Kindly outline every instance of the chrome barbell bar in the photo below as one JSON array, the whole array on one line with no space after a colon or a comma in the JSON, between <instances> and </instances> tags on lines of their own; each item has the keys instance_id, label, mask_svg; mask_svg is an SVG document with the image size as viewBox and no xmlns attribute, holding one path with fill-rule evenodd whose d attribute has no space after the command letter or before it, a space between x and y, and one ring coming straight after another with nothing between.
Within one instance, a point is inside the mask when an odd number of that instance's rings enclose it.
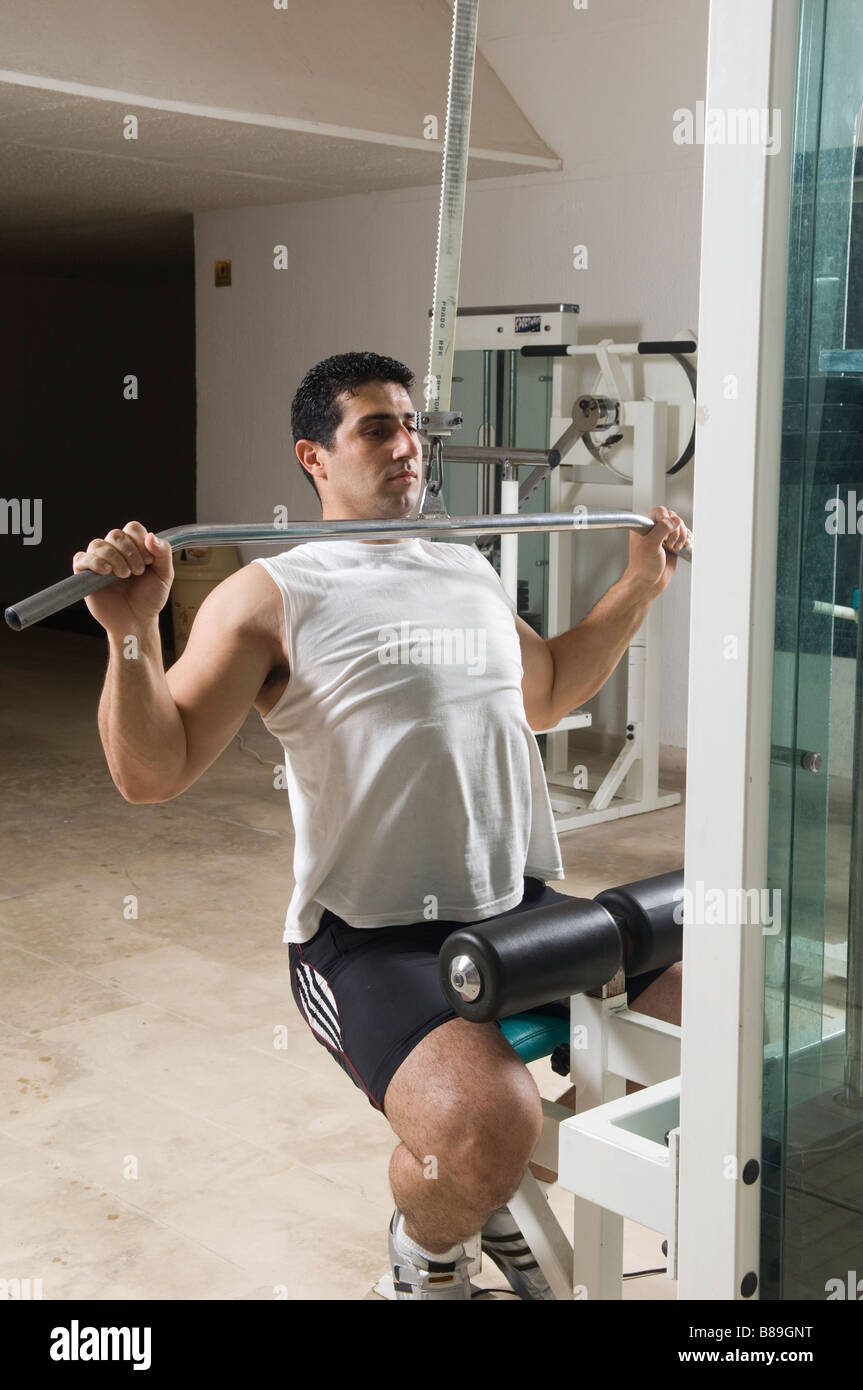
<instances>
[{"instance_id":1,"label":"chrome barbell bar","mask_svg":"<svg viewBox=\"0 0 863 1390\"><path fill-rule=\"evenodd\" d=\"M179 526L157 533L160 539L168 541L173 551L185 547L250 543L283 545L331 540L382 540L453 535L469 537L494 534L623 529L648 533L656 523L648 517L636 512L580 509L571 512L455 517L410 518L391 520L342 520L299 522L278 526L267 524L194 524ZM17 632L115 582L118 576L81 571L6 608L5 620ZM683 559L692 558L688 548L675 553Z\"/></svg>"}]
</instances>

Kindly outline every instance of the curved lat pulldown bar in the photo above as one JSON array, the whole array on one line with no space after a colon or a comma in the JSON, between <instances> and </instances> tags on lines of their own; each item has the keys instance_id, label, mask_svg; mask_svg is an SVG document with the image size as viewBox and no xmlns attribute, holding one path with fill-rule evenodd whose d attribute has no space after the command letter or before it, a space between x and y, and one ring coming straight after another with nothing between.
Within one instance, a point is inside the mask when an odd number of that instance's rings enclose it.
<instances>
[{"instance_id":1,"label":"curved lat pulldown bar","mask_svg":"<svg viewBox=\"0 0 863 1390\"><path fill-rule=\"evenodd\" d=\"M409 518L384 521L370 520L338 520L314 522L299 522L281 527L265 524L193 524L171 528L156 534L175 550L188 546L212 546L242 543L285 544L333 540L390 540L447 535L474 536L510 533L629 529L645 534L656 524L649 517L635 512L579 509L571 512L455 517ZM118 576L81 571L6 608L5 621L17 632L117 581ZM686 560L692 558L688 547L675 553Z\"/></svg>"}]
</instances>

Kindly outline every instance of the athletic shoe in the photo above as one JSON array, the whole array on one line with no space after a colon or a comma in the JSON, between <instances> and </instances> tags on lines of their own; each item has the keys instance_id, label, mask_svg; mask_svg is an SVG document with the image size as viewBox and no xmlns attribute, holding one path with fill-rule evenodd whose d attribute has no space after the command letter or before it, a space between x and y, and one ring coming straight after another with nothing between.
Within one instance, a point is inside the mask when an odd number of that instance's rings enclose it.
<instances>
[{"instance_id":1,"label":"athletic shoe","mask_svg":"<svg viewBox=\"0 0 863 1390\"><path fill-rule=\"evenodd\" d=\"M400 1212L396 1209L391 1220L389 1231L389 1253L392 1266L396 1300L406 1299L421 1300L471 1300L471 1287L468 1275L469 1258L461 1245L461 1254L451 1261L427 1259L401 1248L396 1239L396 1229Z\"/></svg>"},{"instance_id":2,"label":"athletic shoe","mask_svg":"<svg viewBox=\"0 0 863 1390\"><path fill-rule=\"evenodd\" d=\"M508 1208L504 1206L493 1213L482 1230L481 1245L482 1251L498 1266L513 1290L521 1299L530 1301L555 1300L555 1296L526 1241Z\"/></svg>"}]
</instances>

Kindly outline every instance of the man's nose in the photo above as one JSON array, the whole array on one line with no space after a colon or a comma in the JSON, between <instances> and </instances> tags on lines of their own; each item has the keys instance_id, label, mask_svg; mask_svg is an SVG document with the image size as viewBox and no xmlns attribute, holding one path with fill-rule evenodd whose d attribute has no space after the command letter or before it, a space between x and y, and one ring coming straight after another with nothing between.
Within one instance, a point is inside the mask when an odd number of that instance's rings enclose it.
<instances>
[{"instance_id":1,"label":"man's nose","mask_svg":"<svg viewBox=\"0 0 863 1390\"><path fill-rule=\"evenodd\" d=\"M418 457L420 453L419 437L413 434L407 425L401 424L398 431L394 449L395 457Z\"/></svg>"}]
</instances>

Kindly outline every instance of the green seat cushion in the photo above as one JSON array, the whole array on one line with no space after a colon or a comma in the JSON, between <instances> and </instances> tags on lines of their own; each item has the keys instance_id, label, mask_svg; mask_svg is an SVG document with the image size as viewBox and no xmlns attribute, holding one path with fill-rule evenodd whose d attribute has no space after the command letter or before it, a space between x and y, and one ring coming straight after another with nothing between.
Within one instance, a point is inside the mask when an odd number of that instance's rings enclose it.
<instances>
[{"instance_id":1,"label":"green seat cushion","mask_svg":"<svg viewBox=\"0 0 863 1390\"><path fill-rule=\"evenodd\" d=\"M524 1062L531 1062L550 1055L558 1045L570 1042L570 1023L568 1019L536 1013L523 1013L499 1021L502 1032Z\"/></svg>"}]
</instances>

